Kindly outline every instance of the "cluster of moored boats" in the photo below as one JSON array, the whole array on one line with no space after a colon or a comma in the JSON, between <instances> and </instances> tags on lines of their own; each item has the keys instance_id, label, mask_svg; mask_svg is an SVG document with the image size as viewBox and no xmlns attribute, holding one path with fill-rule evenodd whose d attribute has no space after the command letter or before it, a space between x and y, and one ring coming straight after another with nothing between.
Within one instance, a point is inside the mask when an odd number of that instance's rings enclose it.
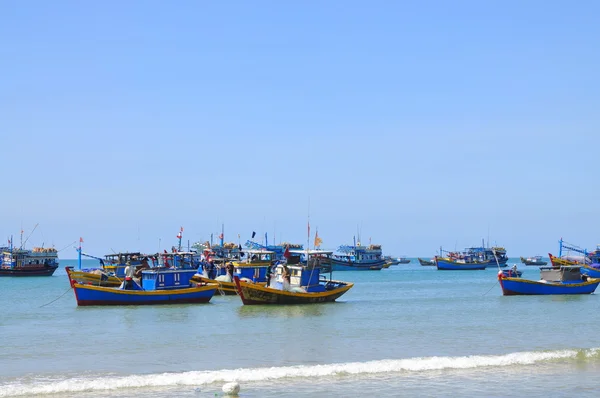
<instances>
[{"instance_id":1,"label":"cluster of moored boats","mask_svg":"<svg viewBox=\"0 0 600 398\"><path fill-rule=\"evenodd\" d=\"M521 262L528 266L540 266L540 280L534 280L522 279L522 273L515 264L511 269L502 270L507 266L508 258L504 247L495 247L487 248L483 246L468 248L461 252L448 252L441 249L439 255L430 260L418 258L419 263L424 266L436 266L438 270L481 270L491 267L499 267L498 278L504 295L540 295L563 294L589 294L594 292L600 282L600 247L590 252L575 245L566 243L561 239L559 243L559 253L558 258L549 253L551 266L546 266L547 262L543 260L541 256L521 257ZM571 256L571 251L577 254Z\"/></svg>"},{"instance_id":2,"label":"cluster of moored boats","mask_svg":"<svg viewBox=\"0 0 600 398\"><path fill-rule=\"evenodd\" d=\"M78 266L65 268L78 305L117 305L195 303L208 302L215 295L238 295L244 304L294 304L317 303L334 301L352 288L353 283L333 280L331 272L349 270L380 270L395 264L409 263L409 259L383 256L380 245L362 246L358 243L341 246L336 254L331 251L316 249L309 250L294 244L264 245L248 240L244 249L238 244L220 242L215 245L198 243L183 251L179 233L179 247L167 252L148 254L137 252L114 253L99 257L83 253L80 245L77 249ZM452 271L461 270L480 270L492 267L499 268L498 279L504 295L551 294L588 294L594 292L600 282L600 248L590 252L561 241L558 257L550 255L551 266L539 256L520 259L525 265L540 266L540 280L522 279L522 272L515 266L507 270L508 256L504 247L470 247L461 252L448 252L440 249L440 253L430 260L419 258L419 263L424 266L436 266L438 270ZM36 248L29 250L11 247L3 248L0 276L50 276L58 267L58 252L52 248ZM82 268L82 256L98 260L99 266L92 268ZM571 252L579 253L572 257Z\"/></svg>"}]
</instances>

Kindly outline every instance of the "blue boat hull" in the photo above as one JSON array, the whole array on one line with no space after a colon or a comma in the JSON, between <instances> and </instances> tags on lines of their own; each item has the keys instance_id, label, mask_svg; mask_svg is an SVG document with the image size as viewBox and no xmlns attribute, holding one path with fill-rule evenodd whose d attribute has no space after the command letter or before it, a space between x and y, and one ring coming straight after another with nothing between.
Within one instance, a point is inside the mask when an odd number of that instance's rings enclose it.
<instances>
[{"instance_id":1,"label":"blue boat hull","mask_svg":"<svg viewBox=\"0 0 600 398\"><path fill-rule=\"evenodd\" d=\"M199 303L209 302L217 289L217 285L212 285L166 290L124 290L119 288L85 285L73 283L72 284L78 306L105 305L141 305L164 304Z\"/></svg>"},{"instance_id":2,"label":"blue boat hull","mask_svg":"<svg viewBox=\"0 0 600 398\"><path fill-rule=\"evenodd\" d=\"M595 279L579 283L542 282L529 280L518 278L511 278L499 277L500 284L504 295L563 295L586 294L592 294L600 283L600 280Z\"/></svg>"},{"instance_id":3,"label":"blue boat hull","mask_svg":"<svg viewBox=\"0 0 600 398\"><path fill-rule=\"evenodd\" d=\"M358 263L354 262L341 261L336 259L331 259L331 271L346 271L369 270L381 270L385 264L385 260Z\"/></svg>"},{"instance_id":4,"label":"blue boat hull","mask_svg":"<svg viewBox=\"0 0 600 398\"><path fill-rule=\"evenodd\" d=\"M459 263L438 258L436 260L436 265L438 270L484 270L489 264L489 262L481 263Z\"/></svg>"}]
</instances>

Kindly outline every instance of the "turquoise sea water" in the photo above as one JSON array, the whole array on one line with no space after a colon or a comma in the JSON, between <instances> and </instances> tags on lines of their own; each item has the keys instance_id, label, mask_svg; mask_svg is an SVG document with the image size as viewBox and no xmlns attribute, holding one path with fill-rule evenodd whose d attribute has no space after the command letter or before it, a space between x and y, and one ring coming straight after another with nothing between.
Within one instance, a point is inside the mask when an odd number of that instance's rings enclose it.
<instances>
[{"instance_id":1,"label":"turquoise sea water","mask_svg":"<svg viewBox=\"0 0 600 398\"><path fill-rule=\"evenodd\" d=\"M64 259L53 277L25 278L0 278L0 331L0 396L121 397L212 397L222 395L221 386L232 379L240 382L242 397L304 397L327 396L364 397L421 396L596 396L600 383L596 375L600 369L600 339L595 332L600 324L595 313L600 303L600 295L504 297L496 280L497 268L480 271L442 271L418 265L415 258L411 264L393 266L382 271L336 272L333 279L353 281L356 285L336 303L304 306L243 306L237 296L214 296L210 304L132 307L77 307L63 267L77 262ZM526 278L538 279L539 268L519 265ZM96 266L96 261L85 261L84 266Z\"/></svg>"}]
</instances>

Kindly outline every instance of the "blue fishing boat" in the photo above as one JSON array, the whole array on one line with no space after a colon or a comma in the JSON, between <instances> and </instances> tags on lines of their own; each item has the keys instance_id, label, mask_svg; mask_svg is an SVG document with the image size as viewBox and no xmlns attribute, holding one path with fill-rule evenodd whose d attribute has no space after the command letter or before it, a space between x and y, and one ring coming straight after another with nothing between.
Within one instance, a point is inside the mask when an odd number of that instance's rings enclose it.
<instances>
[{"instance_id":1,"label":"blue fishing boat","mask_svg":"<svg viewBox=\"0 0 600 398\"><path fill-rule=\"evenodd\" d=\"M210 301L218 286L213 284L197 283L191 280L196 272L196 268L190 268L180 253L172 253L169 257L171 263L167 265L143 270L139 282L135 280L125 281L118 287L96 286L79 282L71 276L73 267L66 267L70 283L73 289L78 306L105 305L137 305L160 304L201 303ZM81 254L79 250L79 264L81 261Z\"/></svg>"},{"instance_id":2,"label":"blue fishing boat","mask_svg":"<svg viewBox=\"0 0 600 398\"><path fill-rule=\"evenodd\" d=\"M362 246L359 242L352 245L343 245L338 248L338 254L333 255L330 260L331 264L331 269L334 271L359 270L381 270L386 263L386 261L382 254L381 245L371 244L367 246Z\"/></svg>"},{"instance_id":3,"label":"blue fishing boat","mask_svg":"<svg viewBox=\"0 0 600 398\"><path fill-rule=\"evenodd\" d=\"M435 263L438 270L483 270L492 263L489 261L481 262L472 258L471 256L463 256L459 258L443 257L439 257L435 256Z\"/></svg>"},{"instance_id":4,"label":"blue fishing boat","mask_svg":"<svg viewBox=\"0 0 600 398\"><path fill-rule=\"evenodd\" d=\"M210 301L218 286L210 284L198 284L191 282L191 277L195 274L195 270L177 269L154 269L142 271L141 285L136 282L132 282L132 287L127 289L122 285L118 287L110 287L82 284L70 278L71 267L67 267L67 272L76 297L77 305L81 306L102 305L138 305L161 304L204 303Z\"/></svg>"},{"instance_id":5,"label":"blue fishing boat","mask_svg":"<svg viewBox=\"0 0 600 398\"><path fill-rule=\"evenodd\" d=\"M485 247L482 241L482 246L478 247L472 247L465 249L466 253L476 258L481 262L489 262L488 266L497 267L507 267L508 258L506 250L504 247L494 246L496 247Z\"/></svg>"},{"instance_id":6,"label":"blue fishing boat","mask_svg":"<svg viewBox=\"0 0 600 398\"><path fill-rule=\"evenodd\" d=\"M440 255L434 257L435 264L438 270L482 270L491 264L491 260L485 260L480 254L476 255L472 252L468 251L466 252L452 252L444 251L440 246Z\"/></svg>"},{"instance_id":7,"label":"blue fishing boat","mask_svg":"<svg viewBox=\"0 0 600 398\"><path fill-rule=\"evenodd\" d=\"M502 289L503 295L560 295L583 294L590 294L594 292L600 283L600 279L590 278L586 275L582 275L580 266L563 266L559 267L540 267L540 280L538 281L504 276L502 272L498 272L498 279Z\"/></svg>"}]
</instances>

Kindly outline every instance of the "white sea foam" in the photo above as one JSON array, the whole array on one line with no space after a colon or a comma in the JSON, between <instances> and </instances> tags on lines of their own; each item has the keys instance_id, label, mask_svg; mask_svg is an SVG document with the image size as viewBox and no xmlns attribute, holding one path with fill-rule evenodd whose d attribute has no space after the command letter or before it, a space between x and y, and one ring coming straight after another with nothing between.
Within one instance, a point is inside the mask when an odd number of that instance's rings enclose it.
<instances>
[{"instance_id":1,"label":"white sea foam","mask_svg":"<svg viewBox=\"0 0 600 398\"><path fill-rule=\"evenodd\" d=\"M0 388L0 397L46 394L71 393L90 391L107 391L128 388L195 386L226 382L253 382L289 378L304 378L327 377L338 375L348 375L373 374L395 372L418 372L447 369L468 369L484 367L500 367L514 365L529 365L540 362L564 359L579 359L599 356L600 348L582 350L565 350L542 352L520 352L503 355L483 355L452 357L421 357L406 359L372 361L317 365L262 368L246 368L212 371L193 371L178 373L167 373L93 378L89 377L73 378L52 382L28 381L24 383L3 384Z\"/></svg>"}]
</instances>

